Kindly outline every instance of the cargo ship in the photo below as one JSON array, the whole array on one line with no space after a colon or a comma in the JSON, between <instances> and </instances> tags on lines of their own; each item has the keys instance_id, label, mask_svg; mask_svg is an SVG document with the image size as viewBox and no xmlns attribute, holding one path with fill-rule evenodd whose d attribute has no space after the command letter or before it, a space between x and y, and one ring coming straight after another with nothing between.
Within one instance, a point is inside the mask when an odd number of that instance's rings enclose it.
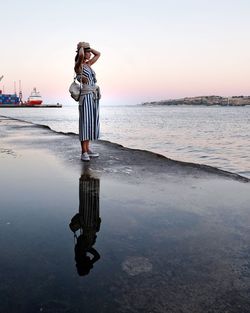
<instances>
[{"instance_id":1,"label":"cargo ship","mask_svg":"<svg viewBox=\"0 0 250 313\"><path fill-rule=\"evenodd\" d=\"M20 105L20 98L15 94L4 94L3 95L2 90L0 90L0 105L11 105L9 106L14 105L12 106Z\"/></svg>"},{"instance_id":2,"label":"cargo ship","mask_svg":"<svg viewBox=\"0 0 250 313\"><path fill-rule=\"evenodd\" d=\"M36 87L34 87L30 95L27 100L27 101L23 102L23 98L21 88L21 81L19 81L19 96L17 96L16 91L16 84L14 81L14 93L12 94L5 94L1 89L0 92L0 108L3 107L32 107L36 107L57 108L62 107L62 105L58 103L56 104L46 104L40 105L44 102L40 94L41 93L37 91ZM0 81L2 80L4 76L2 76L4 75L0 76Z\"/></svg>"},{"instance_id":3,"label":"cargo ship","mask_svg":"<svg viewBox=\"0 0 250 313\"><path fill-rule=\"evenodd\" d=\"M15 106L20 104L20 99L17 95L16 93L12 94L4 94L1 89L0 92L0 105L6 105L13 106L11 105ZM3 75L0 77L0 81L2 80L4 76Z\"/></svg>"},{"instance_id":4,"label":"cargo ship","mask_svg":"<svg viewBox=\"0 0 250 313\"><path fill-rule=\"evenodd\" d=\"M34 86L32 93L31 91L31 95L28 98L27 104L30 105L41 105L43 101L41 96L39 92L37 91L35 87Z\"/></svg>"}]
</instances>

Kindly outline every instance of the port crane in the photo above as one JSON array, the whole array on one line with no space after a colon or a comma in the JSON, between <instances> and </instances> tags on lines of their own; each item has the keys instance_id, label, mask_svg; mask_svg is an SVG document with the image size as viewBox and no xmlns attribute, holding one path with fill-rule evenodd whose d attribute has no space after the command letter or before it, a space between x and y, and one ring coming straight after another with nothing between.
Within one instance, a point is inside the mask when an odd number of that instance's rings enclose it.
<instances>
[{"instance_id":1,"label":"port crane","mask_svg":"<svg viewBox=\"0 0 250 313\"><path fill-rule=\"evenodd\" d=\"M2 79L3 79L4 75L3 74L0 78L0 83ZM0 93L2 93L2 90L0 90ZM4 91L4 86L3 89Z\"/></svg>"}]
</instances>

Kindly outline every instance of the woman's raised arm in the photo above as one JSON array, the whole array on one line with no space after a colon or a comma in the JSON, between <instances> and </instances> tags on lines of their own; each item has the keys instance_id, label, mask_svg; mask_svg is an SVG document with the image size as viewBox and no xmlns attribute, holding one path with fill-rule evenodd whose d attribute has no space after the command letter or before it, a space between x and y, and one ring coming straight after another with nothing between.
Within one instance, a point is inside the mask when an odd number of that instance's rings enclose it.
<instances>
[{"instance_id":1,"label":"woman's raised arm","mask_svg":"<svg viewBox=\"0 0 250 313\"><path fill-rule=\"evenodd\" d=\"M92 48L91 48L90 52L95 55L94 56L94 57L91 58L87 63L87 64L91 65L95 63L99 58L101 54L101 53Z\"/></svg>"}]
</instances>

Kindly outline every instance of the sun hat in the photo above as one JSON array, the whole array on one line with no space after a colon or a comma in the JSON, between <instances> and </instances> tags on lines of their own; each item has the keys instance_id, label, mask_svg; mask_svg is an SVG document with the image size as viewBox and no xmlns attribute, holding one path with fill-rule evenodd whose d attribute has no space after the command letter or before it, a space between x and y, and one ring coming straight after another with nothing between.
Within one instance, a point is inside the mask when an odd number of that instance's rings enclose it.
<instances>
[{"instance_id":1,"label":"sun hat","mask_svg":"<svg viewBox=\"0 0 250 313\"><path fill-rule=\"evenodd\" d=\"M82 46L84 49L84 51L90 51L91 50L90 45L88 42L79 42L77 45L77 50L79 50Z\"/></svg>"}]
</instances>

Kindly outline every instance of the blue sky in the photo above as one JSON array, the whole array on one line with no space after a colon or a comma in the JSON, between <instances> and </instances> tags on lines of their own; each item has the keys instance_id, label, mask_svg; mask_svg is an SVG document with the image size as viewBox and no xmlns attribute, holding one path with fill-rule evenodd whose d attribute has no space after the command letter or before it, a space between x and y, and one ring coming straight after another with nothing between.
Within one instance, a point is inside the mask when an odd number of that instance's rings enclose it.
<instances>
[{"instance_id":1,"label":"blue sky","mask_svg":"<svg viewBox=\"0 0 250 313\"><path fill-rule=\"evenodd\" d=\"M103 54L94 67L103 96L103 103L137 103L148 101L189 96L217 94L221 95L250 94L249 86L250 76L250 44L248 38L250 26L250 2L246 0L212 0L208 1L202 0L157 0L153 1L131 0L123 2L110 0L72 1L61 0L49 1L12 0L1 3L1 39L2 43L0 52L1 68L0 74L5 76L0 85L0 89L4 85L5 92L13 92L13 81L22 81L24 95L26 99L34 85L40 90L46 102L73 103L68 94L68 88L73 76L73 62L77 41L87 41Z\"/></svg>"}]
</instances>

